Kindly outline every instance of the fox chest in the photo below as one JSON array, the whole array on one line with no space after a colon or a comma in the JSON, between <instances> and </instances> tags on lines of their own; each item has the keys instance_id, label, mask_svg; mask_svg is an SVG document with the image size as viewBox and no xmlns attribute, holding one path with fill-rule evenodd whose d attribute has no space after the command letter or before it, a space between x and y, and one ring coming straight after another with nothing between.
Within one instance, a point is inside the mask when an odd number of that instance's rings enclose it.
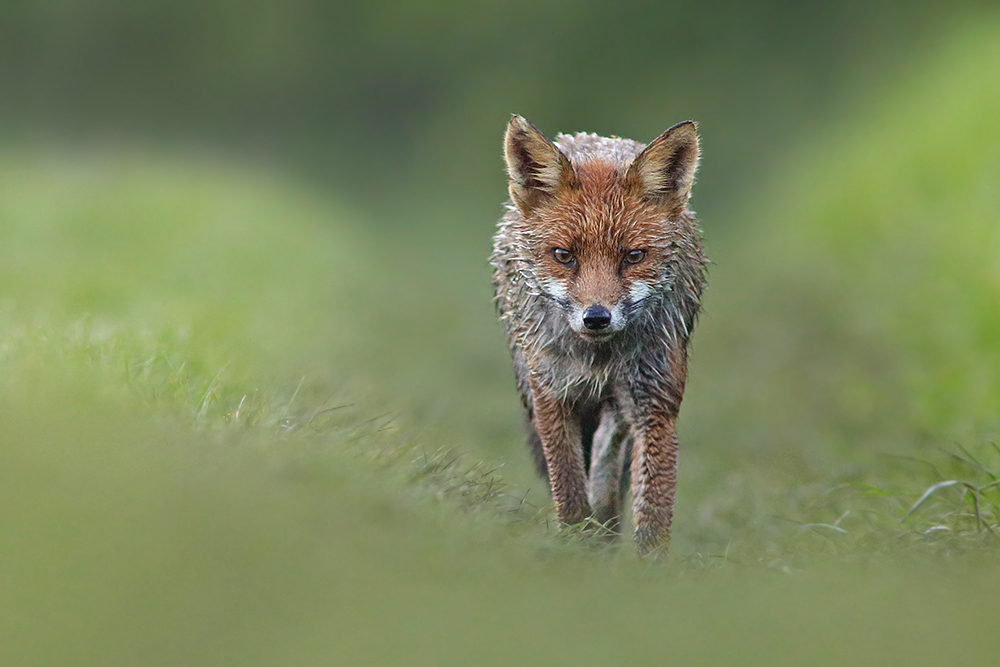
<instances>
[{"instance_id":1,"label":"fox chest","mask_svg":"<svg viewBox=\"0 0 1000 667\"><path fill-rule=\"evenodd\" d=\"M537 368L541 377L550 390L570 401L586 401L608 397L612 394L621 374L621 364L615 358L602 358L597 355L585 356L551 354L543 356Z\"/></svg>"}]
</instances>

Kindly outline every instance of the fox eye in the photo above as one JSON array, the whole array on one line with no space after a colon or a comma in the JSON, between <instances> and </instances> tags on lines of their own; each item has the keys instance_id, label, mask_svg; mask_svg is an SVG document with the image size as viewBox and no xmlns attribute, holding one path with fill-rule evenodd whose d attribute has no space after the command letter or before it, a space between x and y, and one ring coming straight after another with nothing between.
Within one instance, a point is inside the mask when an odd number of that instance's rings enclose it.
<instances>
[{"instance_id":1,"label":"fox eye","mask_svg":"<svg viewBox=\"0 0 1000 667\"><path fill-rule=\"evenodd\" d=\"M575 262L575 257L570 251L560 248L553 248L552 253L553 259L560 264L571 265Z\"/></svg>"},{"instance_id":2,"label":"fox eye","mask_svg":"<svg viewBox=\"0 0 1000 667\"><path fill-rule=\"evenodd\" d=\"M625 254L625 263L632 265L638 264L645 260L647 253L645 250L639 249L634 249Z\"/></svg>"}]
</instances>

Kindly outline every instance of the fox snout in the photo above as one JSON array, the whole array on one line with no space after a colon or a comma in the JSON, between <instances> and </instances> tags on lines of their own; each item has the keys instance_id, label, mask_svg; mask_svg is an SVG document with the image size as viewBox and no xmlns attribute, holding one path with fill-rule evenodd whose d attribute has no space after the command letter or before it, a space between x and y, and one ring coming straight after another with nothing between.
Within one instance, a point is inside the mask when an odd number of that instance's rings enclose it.
<instances>
[{"instance_id":1,"label":"fox snout","mask_svg":"<svg viewBox=\"0 0 1000 667\"><path fill-rule=\"evenodd\" d=\"M585 310L583 316L583 323L585 328L592 331L601 331L606 329L611 325L612 319L612 314L608 309L601 305L592 305Z\"/></svg>"},{"instance_id":2,"label":"fox snout","mask_svg":"<svg viewBox=\"0 0 1000 667\"><path fill-rule=\"evenodd\" d=\"M589 340L605 340L626 327L626 319L624 310L621 306L614 305L610 308L600 303L589 303L591 304L576 305L567 313L570 326L574 331Z\"/></svg>"}]
</instances>

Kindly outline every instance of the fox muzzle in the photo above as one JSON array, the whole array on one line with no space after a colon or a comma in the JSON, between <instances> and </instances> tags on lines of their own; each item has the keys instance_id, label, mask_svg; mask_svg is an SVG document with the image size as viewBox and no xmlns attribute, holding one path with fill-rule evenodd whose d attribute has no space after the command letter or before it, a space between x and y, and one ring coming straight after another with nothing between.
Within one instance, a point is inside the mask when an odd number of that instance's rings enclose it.
<instances>
[{"instance_id":1,"label":"fox muzzle","mask_svg":"<svg viewBox=\"0 0 1000 667\"><path fill-rule=\"evenodd\" d=\"M591 331L601 331L606 329L612 324L612 314L608 309L601 305L594 304L588 307L584 313L583 319L583 323L586 328Z\"/></svg>"}]
</instances>

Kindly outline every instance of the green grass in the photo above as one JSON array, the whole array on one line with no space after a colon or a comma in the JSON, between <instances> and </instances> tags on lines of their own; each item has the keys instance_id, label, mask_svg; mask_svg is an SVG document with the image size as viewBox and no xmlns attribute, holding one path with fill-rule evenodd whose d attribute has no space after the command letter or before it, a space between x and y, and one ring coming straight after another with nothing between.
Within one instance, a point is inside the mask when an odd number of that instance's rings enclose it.
<instances>
[{"instance_id":1,"label":"green grass","mask_svg":"<svg viewBox=\"0 0 1000 667\"><path fill-rule=\"evenodd\" d=\"M994 27L980 26L932 61L914 65L919 74L840 127L831 128L791 159L792 166L813 156L811 169L786 169L765 189L744 230L719 248L715 285L700 344L710 348L708 363L724 382L739 382L737 394L751 381L758 386L765 419L779 402L789 407L778 430L748 412L749 438L787 443L817 435L856 447L887 439L906 443L933 440L948 432L959 438L997 430L1000 407L1000 383L994 370L1000 360L1000 262L1000 232L995 213L1000 203L1000 129L994 121L1000 108L1000 88L982 65L1000 55ZM732 367L730 375L715 368Z\"/></svg>"},{"instance_id":2,"label":"green grass","mask_svg":"<svg viewBox=\"0 0 1000 667\"><path fill-rule=\"evenodd\" d=\"M707 311L696 337L687 402L681 419L682 465L674 542L668 559L642 562L626 547L600 547L556 527L543 484L531 473L504 346L492 312L487 267L490 220L477 225L406 221L388 230L268 172L162 155L75 157L5 152L0 160L0 526L0 663L13 665L564 664L922 664L994 660L1000 487L998 343L1000 339L1000 205L1000 83L984 63L1000 61L1000 32L981 25L959 34L906 84L802 149L744 210L742 229L719 239L706 219L714 265Z\"/></svg>"}]
</instances>

